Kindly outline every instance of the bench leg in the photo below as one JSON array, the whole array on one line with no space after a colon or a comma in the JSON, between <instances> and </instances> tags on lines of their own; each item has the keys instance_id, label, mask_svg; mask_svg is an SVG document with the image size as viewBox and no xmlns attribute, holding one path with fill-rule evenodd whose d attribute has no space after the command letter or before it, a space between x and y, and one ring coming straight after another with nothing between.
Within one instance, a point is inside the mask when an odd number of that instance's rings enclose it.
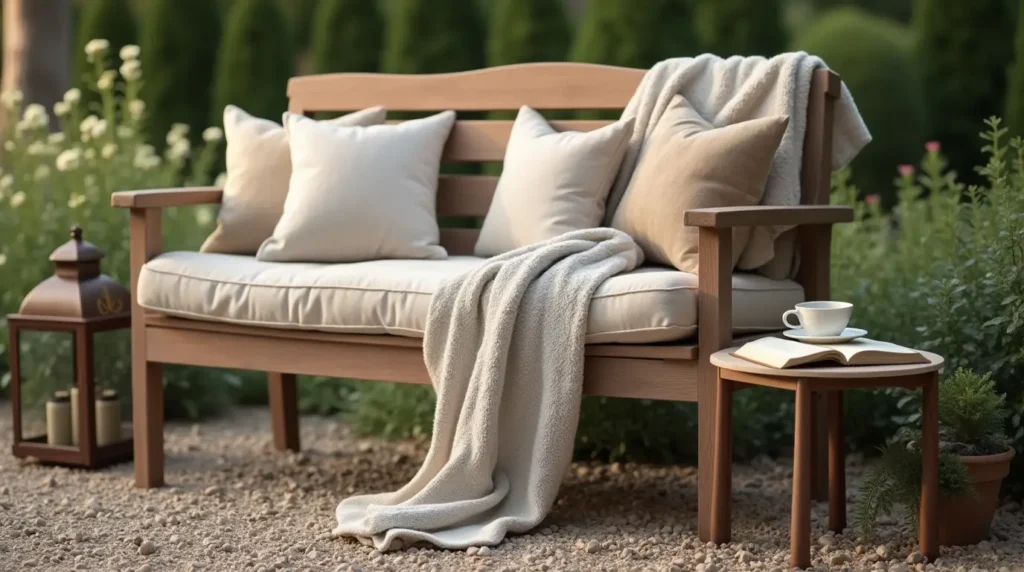
<instances>
[{"instance_id":1,"label":"bench leg","mask_svg":"<svg viewBox=\"0 0 1024 572\"><path fill-rule=\"evenodd\" d=\"M297 404L297 389L296 376L291 374L268 372L268 389L274 445L277 450L300 451L299 422Z\"/></svg>"},{"instance_id":2,"label":"bench leg","mask_svg":"<svg viewBox=\"0 0 1024 572\"><path fill-rule=\"evenodd\" d=\"M699 378L698 393L698 480L697 484L698 500L698 536L701 542L712 541L712 520L714 485L714 470L716 435L716 408L718 404L718 373L716 368L709 364L700 363L698 374Z\"/></svg>"},{"instance_id":3,"label":"bench leg","mask_svg":"<svg viewBox=\"0 0 1024 572\"><path fill-rule=\"evenodd\" d=\"M731 531L732 477L731 473L732 453L732 382L719 377L718 386L718 402L716 416L716 433L711 528L711 541L717 544L726 543L731 540Z\"/></svg>"},{"instance_id":4,"label":"bench leg","mask_svg":"<svg viewBox=\"0 0 1024 572\"><path fill-rule=\"evenodd\" d=\"M138 359L137 353L133 348L132 383L133 432L135 482L137 487L144 488L158 487L164 485L164 462L163 439L164 405L162 370L162 364L145 361L144 356Z\"/></svg>"}]
</instances>

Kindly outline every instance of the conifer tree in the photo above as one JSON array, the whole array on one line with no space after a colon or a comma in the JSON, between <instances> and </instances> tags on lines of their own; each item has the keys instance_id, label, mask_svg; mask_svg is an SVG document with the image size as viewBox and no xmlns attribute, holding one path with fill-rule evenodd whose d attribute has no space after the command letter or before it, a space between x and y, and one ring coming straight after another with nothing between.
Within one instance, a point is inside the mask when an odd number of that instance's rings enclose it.
<instances>
[{"instance_id":1,"label":"conifer tree","mask_svg":"<svg viewBox=\"0 0 1024 572\"><path fill-rule=\"evenodd\" d=\"M90 0L83 5L80 11L76 36L72 84L78 84L87 78L91 81L95 81L92 64L87 61L83 47L92 39L107 39L110 43L109 54L117 55L121 47L138 42L138 32L136 22L128 0Z\"/></svg>"},{"instance_id":2,"label":"conifer tree","mask_svg":"<svg viewBox=\"0 0 1024 572\"><path fill-rule=\"evenodd\" d=\"M696 55L697 49L691 21L692 11L689 2L681 0L635 0L628 2L617 0L590 0L583 20L580 24L571 51L572 61L599 63L629 67L648 68L662 59L671 57Z\"/></svg>"},{"instance_id":3,"label":"conifer tree","mask_svg":"<svg viewBox=\"0 0 1024 572\"><path fill-rule=\"evenodd\" d=\"M346 72L378 72L383 36L383 21L376 2L361 0L321 0L315 13L312 33L313 73Z\"/></svg>"},{"instance_id":4,"label":"conifer tree","mask_svg":"<svg viewBox=\"0 0 1024 572\"><path fill-rule=\"evenodd\" d=\"M208 124L214 59L216 55L220 30L218 6L209 0L149 0L143 13L141 35L142 61L144 77L142 91L147 107L147 129L150 142L158 146L163 145L171 124L177 122L189 124L193 138L197 138Z\"/></svg>"},{"instance_id":5,"label":"conifer tree","mask_svg":"<svg viewBox=\"0 0 1024 572\"><path fill-rule=\"evenodd\" d=\"M1010 130L1011 134L1024 136L1024 0L1021 0L1018 15L1018 20L1016 32L1015 59L1009 79L1009 89L1006 99L1006 110L1007 126Z\"/></svg>"},{"instance_id":6,"label":"conifer tree","mask_svg":"<svg viewBox=\"0 0 1024 572\"><path fill-rule=\"evenodd\" d=\"M484 31L476 0L395 0L390 12L383 56L383 70L390 73L438 73L460 71L481 68L484 64Z\"/></svg>"},{"instance_id":7,"label":"conifer tree","mask_svg":"<svg viewBox=\"0 0 1024 572\"><path fill-rule=\"evenodd\" d=\"M697 36L703 50L725 57L736 55L758 55L770 57L784 51L786 44L785 32L782 25L783 4L781 0L696 0L695 17Z\"/></svg>"},{"instance_id":8,"label":"conifer tree","mask_svg":"<svg viewBox=\"0 0 1024 572\"><path fill-rule=\"evenodd\" d=\"M215 68L213 92L214 106L209 120L216 125L221 123L224 106L233 104L258 117L278 120L287 107L286 83L294 73L294 55L290 35L282 32L281 23L285 21L282 9L276 0L247 0L234 3L228 14Z\"/></svg>"},{"instance_id":9,"label":"conifer tree","mask_svg":"<svg viewBox=\"0 0 1024 572\"><path fill-rule=\"evenodd\" d=\"M491 9L487 64L493 66L527 62L562 61L566 59L571 41L571 30L561 2L547 0L495 0Z\"/></svg>"}]
</instances>

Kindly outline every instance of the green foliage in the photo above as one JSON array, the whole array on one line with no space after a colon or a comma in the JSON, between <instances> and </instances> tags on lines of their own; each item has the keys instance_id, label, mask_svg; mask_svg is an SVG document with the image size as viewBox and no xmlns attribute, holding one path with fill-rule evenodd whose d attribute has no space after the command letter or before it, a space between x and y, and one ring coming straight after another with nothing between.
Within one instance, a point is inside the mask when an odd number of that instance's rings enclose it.
<instances>
[{"instance_id":1,"label":"green foliage","mask_svg":"<svg viewBox=\"0 0 1024 572\"><path fill-rule=\"evenodd\" d=\"M1015 46L1015 59L1009 77L1009 90L1007 94L1006 108L1007 122L1011 133L1015 135L1024 135L1024 2L1018 10L1018 17Z\"/></svg>"},{"instance_id":2,"label":"green foliage","mask_svg":"<svg viewBox=\"0 0 1024 572\"><path fill-rule=\"evenodd\" d=\"M350 420L357 433L372 435L389 439L425 438L429 436L432 428L436 395L431 387L373 382L358 382L356 386L356 392L350 397L353 410Z\"/></svg>"},{"instance_id":3,"label":"green foliage","mask_svg":"<svg viewBox=\"0 0 1024 572\"><path fill-rule=\"evenodd\" d=\"M321 0L316 12L312 44L314 73L347 72L374 72L378 69L383 37L383 24L382 17L375 2L363 0Z\"/></svg>"},{"instance_id":4,"label":"green foliage","mask_svg":"<svg viewBox=\"0 0 1024 572\"><path fill-rule=\"evenodd\" d=\"M856 304L854 324L871 332L873 337L935 352L945 357L949 372L961 369L990 372L997 392L1006 394L1007 436L1017 450L1024 446L1024 387L1019 383L1024 371L1024 144L1018 137L1007 143L1005 130L998 119L991 119L984 134L986 162L981 171L983 185L966 187L950 172L937 144L930 144L919 172L905 164L896 182L900 202L887 214L876 202L860 202L846 172L834 179L833 203L853 205L856 221L835 227L833 245L833 296ZM904 392L892 391L902 412L891 420L895 423L914 422L919 418L917 402Z\"/></svg>"},{"instance_id":5,"label":"green foliage","mask_svg":"<svg viewBox=\"0 0 1024 572\"><path fill-rule=\"evenodd\" d=\"M823 12L834 8L850 6L855 6L871 14L888 18L903 23L910 23L913 12L914 0L810 0L809 3L816 12Z\"/></svg>"},{"instance_id":6,"label":"green foliage","mask_svg":"<svg viewBox=\"0 0 1024 572\"><path fill-rule=\"evenodd\" d=\"M695 13L697 36L703 50L725 57L736 55L760 55L770 57L786 50L786 35L782 24L783 0L696 0Z\"/></svg>"},{"instance_id":7,"label":"green foliage","mask_svg":"<svg viewBox=\"0 0 1024 572\"><path fill-rule=\"evenodd\" d=\"M873 536L879 516L892 514L897 507L904 507L915 525L920 503L921 459L919 450L902 443L894 443L883 448L881 458L869 471L860 489L860 498L854 508L853 519L855 527L868 537ZM959 496L973 493L973 485L966 466L954 455L946 453L939 456L939 492L945 496Z\"/></svg>"},{"instance_id":8,"label":"green foliage","mask_svg":"<svg viewBox=\"0 0 1024 572\"><path fill-rule=\"evenodd\" d=\"M314 41L314 30L320 17L317 13L325 10L321 6L326 3L330 4L332 0L280 0L287 13L290 24L296 52L301 54L311 47ZM376 12L377 1L365 1L358 3L372 6ZM353 1L348 4L357 4ZM357 10L362 6L356 6Z\"/></svg>"},{"instance_id":9,"label":"green foliage","mask_svg":"<svg viewBox=\"0 0 1024 572\"><path fill-rule=\"evenodd\" d=\"M19 93L3 94L3 113L8 114L8 131L2 134L4 153L0 174L0 316L16 311L26 293L55 271L46 256L67 239L70 225L80 223L87 239L106 251L102 269L125 285L129 282L127 218L123 210L110 208L110 193L116 190L169 187L211 183L211 170L219 155L220 130L206 132L203 147L193 150L186 125L176 125L159 139L168 143L167 151L160 155L145 137L146 109L139 97L143 74L137 60L129 56L119 70L105 68L112 59L108 48L98 44L91 50L100 113L96 116L83 107L84 96L78 88L70 90L53 108L61 131L49 134L47 109L35 104L23 107ZM212 413L227 405L233 393L234 379L208 369L178 367L165 369L167 415L194 417ZM70 386L72 355L67 337L45 332L26 340L23 350L26 408L38 407L47 393ZM215 213L209 206L196 209L170 209L163 214L163 233L167 249L194 249L212 228ZM130 349L126 331L96 338L97 378L104 385L129 395ZM10 378L4 373L4 386Z\"/></svg>"},{"instance_id":10,"label":"green foliage","mask_svg":"<svg viewBox=\"0 0 1024 572\"><path fill-rule=\"evenodd\" d=\"M1006 412L1004 406L1005 396L997 392L990 372L982 377L968 370L961 368L941 383L939 391L939 420L945 450L953 454L965 456L998 454L1007 451L1008 440L1005 434Z\"/></svg>"},{"instance_id":11,"label":"green foliage","mask_svg":"<svg viewBox=\"0 0 1024 572\"><path fill-rule=\"evenodd\" d=\"M72 84L89 83L96 80L92 73L92 65L87 59L84 48L88 41L99 38L109 40L112 55L117 54L123 46L137 43L138 32L137 26L128 0L90 0L84 4L80 11L75 44Z\"/></svg>"},{"instance_id":12,"label":"green foliage","mask_svg":"<svg viewBox=\"0 0 1024 572\"><path fill-rule=\"evenodd\" d=\"M971 168L982 160L976 146L977 118L1003 113L1007 82L1007 71L1013 55L1013 15L1008 0L918 0L914 12L914 27L918 39L917 59L925 85L931 125L930 138L940 141L948 153L952 167L964 181L974 182L977 178Z\"/></svg>"},{"instance_id":13,"label":"green foliage","mask_svg":"<svg viewBox=\"0 0 1024 572\"><path fill-rule=\"evenodd\" d=\"M278 120L287 107L287 82L294 73L294 55L290 35L282 32L281 23L285 16L276 0L247 0L233 5L227 19L214 74L213 100L210 121L215 124L221 124L224 107L230 104L237 105L254 116Z\"/></svg>"},{"instance_id":14,"label":"green foliage","mask_svg":"<svg viewBox=\"0 0 1024 572\"><path fill-rule=\"evenodd\" d=\"M159 147L163 146L163 139L173 123L183 123L189 126L192 134L196 135L206 126L210 111L210 88L213 78L213 67L220 31L219 11L216 4L207 0L150 0L144 9L141 30L142 63L145 68L156 72L147 78L143 90L143 97L150 111L146 124L148 140Z\"/></svg>"},{"instance_id":15,"label":"green foliage","mask_svg":"<svg viewBox=\"0 0 1024 572\"><path fill-rule=\"evenodd\" d=\"M548 0L495 0L492 10L487 57L487 65L493 66L529 62L562 61L566 58L571 41L571 30L561 3Z\"/></svg>"},{"instance_id":16,"label":"green foliage","mask_svg":"<svg viewBox=\"0 0 1024 572\"><path fill-rule=\"evenodd\" d=\"M619 0L591 0L573 43L570 59L574 61L599 63L629 67L648 68L664 58L696 55L698 50L691 23L692 9L688 2L677 0L637 0L633 2L623 2Z\"/></svg>"},{"instance_id":17,"label":"green foliage","mask_svg":"<svg viewBox=\"0 0 1024 572\"><path fill-rule=\"evenodd\" d=\"M893 206L897 199L892 183L894 165L915 161L926 136L925 98L922 85L913 61L912 47L908 42L909 30L902 25L849 6L831 11L818 19L793 41L793 48L819 56L840 74L853 95L859 110L872 133L874 139L858 156L853 166L853 183L866 193L881 195L885 207Z\"/></svg>"},{"instance_id":18,"label":"green foliage","mask_svg":"<svg viewBox=\"0 0 1024 572\"><path fill-rule=\"evenodd\" d=\"M395 0L389 15L383 58L383 71L391 73L438 73L460 71L481 68L484 64L484 28L475 0Z\"/></svg>"}]
</instances>

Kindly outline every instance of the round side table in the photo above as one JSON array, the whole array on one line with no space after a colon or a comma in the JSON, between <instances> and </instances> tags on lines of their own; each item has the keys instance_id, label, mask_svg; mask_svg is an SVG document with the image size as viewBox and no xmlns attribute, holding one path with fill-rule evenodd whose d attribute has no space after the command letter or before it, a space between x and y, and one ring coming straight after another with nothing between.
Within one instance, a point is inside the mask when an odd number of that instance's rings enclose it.
<instances>
[{"instance_id":1,"label":"round side table","mask_svg":"<svg viewBox=\"0 0 1024 572\"><path fill-rule=\"evenodd\" d=\"M732 391L749 386L763 386L792 391L796 393L791 521L791 567L810 568L811 448L812 404L815 392L824 394L828 418L829 528L840 533L846 526L845 465L842 392L847 390L898 387L922 390L922 477L919 522L919 551L932 562L939 557L937 512L938 494L938 377L944 362L942 356L922 351L929 362L909 365L798 367L790 369L777 369L760 365L731 355L738 347L715 352L709 359L718 369L718 389L716 409L716 433L713 472L711 540L716 543L729 542L731 535L731 489Z\"/></svg>"}]
</instances>

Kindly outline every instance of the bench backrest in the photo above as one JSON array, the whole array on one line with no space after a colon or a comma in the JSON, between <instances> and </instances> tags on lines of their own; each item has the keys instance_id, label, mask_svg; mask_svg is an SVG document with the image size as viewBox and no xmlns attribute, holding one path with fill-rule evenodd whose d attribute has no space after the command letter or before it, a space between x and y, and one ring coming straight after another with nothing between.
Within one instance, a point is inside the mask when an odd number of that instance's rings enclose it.
<instances>
[{"instance_id":1,"label":"bench backrest","mask_svg":"<svg viewBox=\"0 0 1024 572\"><path fill-rule=\"evenodd\" d=\"M292 78L288 85L289 111L310 115L319 112L349 112L377 105L384 105L390 111L434 112L450 109L460 112L514 111L524 104L539 110L620 110L626 106L644 74L644 70L584 63L532 63L496 67L449 74L411 75L360 73L325 74ZM827 202L829 164L822 159L830 157L831 129L831 106L828 96L837 97L838 77L823 70L816 75L808 115L808 130L805 142L802 194L805 205ZM443 157L444 163L482 163L502 161L513 122L509 120L459 119L447 142ZM482 217L486 215L497 183L497 177L486 175L442 175L438 188L437 213L439 217ZM471 254L479 230L471 228L442 228L442 244L453 254ZM565 120L552 122L560 130L589 131L608 124L609 120Z\"/></svg>"}]
</instances>

